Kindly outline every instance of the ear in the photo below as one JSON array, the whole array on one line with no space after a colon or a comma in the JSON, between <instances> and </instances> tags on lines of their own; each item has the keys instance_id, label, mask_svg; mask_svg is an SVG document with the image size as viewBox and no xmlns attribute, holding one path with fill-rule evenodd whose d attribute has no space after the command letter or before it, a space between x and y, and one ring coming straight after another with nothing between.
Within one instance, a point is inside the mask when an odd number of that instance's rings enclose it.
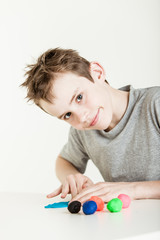
<instances>
[{"instance_id":1,"label":"ear","mask_svg":"<svg viewBox=\"0 0 160 240\"><path fill-rule=\"evenodd\" d=\"M105 74L105 72L102 66L97 62L90 62L90 73L94 81L94 82L99 81L100 81L104 82L106 77Z\"/></svg>"}]
</instances>

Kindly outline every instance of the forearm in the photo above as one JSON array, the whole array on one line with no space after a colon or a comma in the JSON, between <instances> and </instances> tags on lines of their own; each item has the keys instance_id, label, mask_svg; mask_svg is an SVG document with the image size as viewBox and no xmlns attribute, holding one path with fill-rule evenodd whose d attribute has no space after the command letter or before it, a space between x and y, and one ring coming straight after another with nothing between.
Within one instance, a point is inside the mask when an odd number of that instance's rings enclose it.
<instances>
[{"instance_id":1,"label":"forearm","mask_svg":"<svg viewBox=\"0 0 160 240\"><path fill-rule=\"evenodd\" d=\"M61 183L63 183L68 175L72 174L76 174L80 172L69 162L63 158L60 155L57 157L55 169L57 178L59 179Z\"/></svg>"},{"instance_id":2,"label":"forearm","mask_svg":"<svg viewBox=\"0 0 160 240\"><path fill-rule=\"evenodd\" d=\"M135 187L134 186L135 192L135 199L160 199L160 181L146 181L144 182L136 182L134 183Z\"/></svg>"}]
</instances>

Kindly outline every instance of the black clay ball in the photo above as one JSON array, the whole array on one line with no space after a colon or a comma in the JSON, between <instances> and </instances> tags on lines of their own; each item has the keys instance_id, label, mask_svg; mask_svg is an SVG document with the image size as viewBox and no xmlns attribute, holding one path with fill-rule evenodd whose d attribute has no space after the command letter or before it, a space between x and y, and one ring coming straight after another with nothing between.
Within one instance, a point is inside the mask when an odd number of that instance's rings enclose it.
<instances>
[{"instance_id":1,"label":"black clay ball","mask_svg":"<svg viewBox=\"0 0 160 240\"><path fill-rule=\"evenodd\" d=\"M70 213L78 213L80 211L81 207L81 202L77 201L75 201L71 202L68 206L68 209Z\"/></svg>"}]
</instances>

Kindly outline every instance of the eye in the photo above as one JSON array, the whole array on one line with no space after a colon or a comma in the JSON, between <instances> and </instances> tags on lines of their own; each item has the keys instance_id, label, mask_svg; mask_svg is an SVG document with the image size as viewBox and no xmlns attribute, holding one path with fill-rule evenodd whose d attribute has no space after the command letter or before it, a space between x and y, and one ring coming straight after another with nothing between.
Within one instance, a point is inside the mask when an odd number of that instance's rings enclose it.
<instances>
[{"instance_id":1,"label":"eye","mask_svg":"<svg viewBox=\"0 0 160 240\"><path fill-rule=\"evenodd\" d=\"M65 120L70 118L71 114L71 112L69 112L65 114L64 117Z\"/></svg>"},{"instance_id":2,"label":"eye","mask_svg":"<svg viewBox=\"0 0 160 240\"><path fill-rule=\"evenodd\" d=\"M79 94L76 99L77 99L77 102L79 102L83 99L83 95L81 94Z\"/></svg>"}]
</instances>

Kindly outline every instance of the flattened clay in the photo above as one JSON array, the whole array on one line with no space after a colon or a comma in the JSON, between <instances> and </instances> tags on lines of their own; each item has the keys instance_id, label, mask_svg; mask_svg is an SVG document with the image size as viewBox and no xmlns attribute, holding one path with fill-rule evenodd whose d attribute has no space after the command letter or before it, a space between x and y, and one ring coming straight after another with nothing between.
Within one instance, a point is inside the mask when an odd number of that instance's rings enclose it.
<instances>
[{"instance_id":1,"label":"flattened clay","mask_svg":"<svg viewBox=\"0 0 160 240\"><path fill-rule=\"evenodd\" d=\"M69 201L67 202L59 202L47 205L47 206L44 207L46 208L63 208L68 207L68 205Z\"/></svg>"}]
</instances>

